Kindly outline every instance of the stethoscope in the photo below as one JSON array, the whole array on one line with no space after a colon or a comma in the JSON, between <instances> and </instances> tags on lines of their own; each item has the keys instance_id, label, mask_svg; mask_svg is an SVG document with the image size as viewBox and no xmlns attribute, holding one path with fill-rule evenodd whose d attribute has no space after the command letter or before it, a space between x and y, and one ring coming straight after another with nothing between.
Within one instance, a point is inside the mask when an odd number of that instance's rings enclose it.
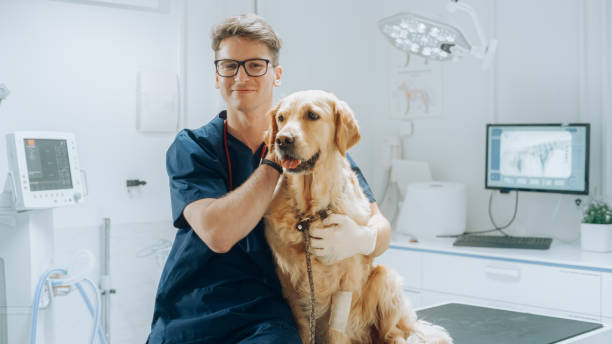
<instances>
[{"instance_id":1,"label":"stethoscope","mask_svg":"<svg viewBox=\"0 0 612 344\"><path fill-rule=\"evenodd\" d=\"M227 120L224 120L223 134L224 138L224 145L227 161L228 170L229 174L229 191L232 191L233 189L232 174L232 170L230 156L228 147L227 134ZM261 152L260 159L263 159L265 155L267 150L267 147L264 143L264 147L263 147Z\"/></svg>"}]
</instances>

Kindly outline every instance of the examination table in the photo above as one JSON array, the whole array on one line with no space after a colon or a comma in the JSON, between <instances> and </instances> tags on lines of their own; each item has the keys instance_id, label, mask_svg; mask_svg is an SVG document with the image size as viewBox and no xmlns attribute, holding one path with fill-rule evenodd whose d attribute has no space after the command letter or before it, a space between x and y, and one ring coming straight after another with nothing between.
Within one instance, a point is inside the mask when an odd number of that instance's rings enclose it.
<instances>
[{"instance_id":1,"label":"examination table","mask_svg":"<svg viewBox=\"0 0 612 344\"><path fill-rule=\"evenodd\" d=\"M447 329L456 344L546 344L551 343L570 344L612 344L612 331L609 325L541 315L456 303L449 303L425 308L417 310L418 318L439 325Z\"/></svg>"}]
</instances>

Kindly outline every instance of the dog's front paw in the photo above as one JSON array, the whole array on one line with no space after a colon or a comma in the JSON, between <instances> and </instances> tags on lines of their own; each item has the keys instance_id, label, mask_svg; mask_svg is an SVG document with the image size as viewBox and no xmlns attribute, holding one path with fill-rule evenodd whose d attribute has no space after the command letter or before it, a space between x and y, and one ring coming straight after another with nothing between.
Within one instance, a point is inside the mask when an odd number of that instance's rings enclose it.
<instances>
[{"instance_id":1,"label":"dog's front paw","mask_svg":"<svg viewBox=\"0 0 612 344\"><path fill-rule=\"evenodd\" d=\"M420 320L414 325L414 330L407 339L406 344L451 344L453 343L452 339L446 330L440 326L434 325L425 321Z\"/></svg>"}]
</instances>

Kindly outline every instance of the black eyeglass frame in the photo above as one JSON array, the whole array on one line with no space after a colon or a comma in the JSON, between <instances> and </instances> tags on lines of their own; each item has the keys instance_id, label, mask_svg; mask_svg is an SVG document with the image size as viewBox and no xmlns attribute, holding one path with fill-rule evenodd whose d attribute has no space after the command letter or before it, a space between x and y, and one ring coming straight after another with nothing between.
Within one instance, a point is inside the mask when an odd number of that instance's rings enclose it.
<instances>
[{"instance_id":1,"label":"black eyeglass frame","mask_svg":"<svg viewBox=\"0 0 612 344\"><path fill-rule=\"evenodd\" d=\"M247 59L242 61L231 59L219 59L214 61L214 63L217 75L224 77L233 77L237 75L241 66L242 66L246 74L251 77L257 77L265 75L267 73L268 67L271 63L270 59L256 58ZM233 75L220 75L218 68L218 63L222 61L231 61L237 63L238 65ZM262 73L257 75L253 75L249 73L246 67L246 63L252 61L256 61L254 60L263 61L266 63L265 71Z\"/></svg>"}]
</instances>

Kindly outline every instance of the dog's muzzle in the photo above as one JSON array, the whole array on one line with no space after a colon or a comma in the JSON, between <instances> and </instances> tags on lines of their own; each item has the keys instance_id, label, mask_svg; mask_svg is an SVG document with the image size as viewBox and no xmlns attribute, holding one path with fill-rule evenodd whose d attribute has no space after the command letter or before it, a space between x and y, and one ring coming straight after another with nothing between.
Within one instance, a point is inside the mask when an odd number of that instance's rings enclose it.
<instances>
[{"instance_id":1,"label":"dog's muzzle","mask_svg":"<svg viewBox=\"0 0 612 344\"><path fill-rule=\"evenodd\" d=\"M319 157L320 152L316 152L310 159L304 161L296 158L288 154L282 154L281 164L284 169L289 172L296 173L306 171L313 169Z\"/></svg>"},{"instance_id":2,"label":"dog's muzzle","mask_svg":"<svg viewBox=\"0 0 612 344\"><path fill-rule=\"evenodd\" d=\"M277 146L282 152L287 153L293 153L295 139L292 135L286 134L279 134L276 138L275 142Z\"/></svg>"}]
</instances>

